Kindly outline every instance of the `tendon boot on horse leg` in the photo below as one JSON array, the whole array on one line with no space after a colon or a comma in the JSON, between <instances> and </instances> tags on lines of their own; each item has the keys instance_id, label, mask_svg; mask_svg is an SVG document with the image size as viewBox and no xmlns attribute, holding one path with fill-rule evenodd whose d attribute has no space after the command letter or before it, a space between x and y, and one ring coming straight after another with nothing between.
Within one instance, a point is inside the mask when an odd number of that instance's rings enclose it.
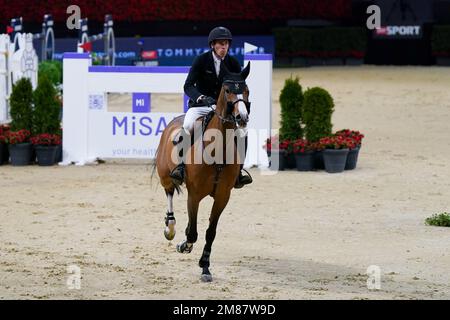
<instances>
[{"instance_id":1,"label":"tendon boot on horse leg","mask_svg":"<svg viewBox=\"0 0 450 320\"><path fill-rule=\"evenodd\" d=\"M164 234L166 239L170 241L174 239L176 232L175 228L176 222L174 215L173 208L173 196L174 192L173 190L171 191L166 191L166 194L168 202L168 210L166 214L165 221L165 225Z\"/></svg>"},{"instance_id":2,"label":"tendon boot on horse leg","mask_svg":"<svg viewBox=\"0 0 450 320\"><path fill-rule=\"evenodd\" d=\"M203 282L211 282L212 280L212 276L209 270L209 266L210 264L209 260L210 256L210 252L204 250L201 258L199 262L199 266L202 268L202 272L201 279Z\"/></svg>"},{"instance_id":3,"label":"tendon boot on horse leg","mask_svg":"<svg viewBox=\"0 0 450 320\"><path fill-rule=\"evenodd\" d=\"M245 158L247 150L247 146L248 142L247 136L245 136L245 140L244 149L245 147L244 153L244 157L240 159L241 161L239 176L237 178L234 188L238 189L243 187L243 186L247 184L252 184L253 180L249 172L244 169L243 168L243 163L245 160ZM240 158L239 147L239 143L237 143L237 139L243 139L240 137L236 137L236 143L238 151L238 155ZM243 175L242 171L244 170L247 174L248 175Z\"/></svg>"},{"instance_id":4,"label":"tendon boot on horse leg","mask_svg":"<svg viewBox=\"0 0 450 320\"><path fill-rule=\"evenodd\" d=\"M167 240L169 240L169 241L174 239L176 232L175 228L176 222L176 220L173 212L167 212L165 220L165 226L164 234Z\"/></svg>"},{"instance_id":5,"label":"tendon boot on horse leg","mask_svg":"<svg viewBox=\"0 0 450 320\"><path fill-rule=\"evenodd\" d=\"M172 142L176 148L178 163L176 167L171 171L169 175L172 179L173 183L178 186L184 182L185 170L184 157L187 150L185 150L190 136L188 132L182 127L178 132L174 138Z\"/></svg>"}]
</instances>

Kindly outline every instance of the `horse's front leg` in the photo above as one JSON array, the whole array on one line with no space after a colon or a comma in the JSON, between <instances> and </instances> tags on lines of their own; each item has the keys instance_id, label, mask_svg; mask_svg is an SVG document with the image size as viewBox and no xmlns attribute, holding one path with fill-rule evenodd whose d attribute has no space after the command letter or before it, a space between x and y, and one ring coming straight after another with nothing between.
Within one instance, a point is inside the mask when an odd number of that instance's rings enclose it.
<instances>
[{"instance_id":1,"label":"horse's front leg","mask_svg":"<svg viewBox=\"0 0 450 320\"><path fill-rule=\"evenodd\" d=\"M206 232L206 243L201 257L198 265L202 268L202 272L201 281L208 282L212 281L212 276L209 270L210 262L210 256L211 252L212 244L215 238L216 234L217 225L221 214L226 206L229 200L230 196L229 190L228 193L220 194L216 196L212 209L210 217L209 226Z\"/></svg>"},{"instance_id":2,"label":"horse's front leg","mask_svg":"<svg viewBox=\"0 0 450 320\"><path fill-rule=\"evenodd\" d=\"M199 199L195 198L188 194L188 202L187 200L188 208L188 215L189 221L186 230L186 240L180 242L177 246L177 251L181 253L189 253L193 250L193 245L197 240L198 236L197 229L197 217L199 205Z\"/></svg>"}]
</instances>

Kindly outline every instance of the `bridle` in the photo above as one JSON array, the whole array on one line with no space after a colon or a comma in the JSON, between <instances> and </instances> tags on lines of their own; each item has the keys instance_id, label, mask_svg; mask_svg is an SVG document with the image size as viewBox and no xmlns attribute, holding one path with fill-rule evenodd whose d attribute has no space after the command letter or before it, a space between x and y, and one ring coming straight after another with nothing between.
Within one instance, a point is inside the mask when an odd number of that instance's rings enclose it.
<instances>
[{"instance_id":1,"label":"bridle","mask_svg":"<svg viewBox=\"0 0 450 320\"><path fill-rule=\"evenodd\" d=\"M221 115L214 109L213 109L211 105L208 105L219 119L224 123L232 123L236 127L238 127L238 123L242 120L240 115L234 116L232 113L236 104L240 102L243 102L247 110L247 113L250 114L251 102L247 101L243 99L237 99L234 101L228 101L228 94L231 93L238 94L242 94L247 86L246 85L245 81L241 81L225 80L222 85L222 88L226 90L224 90L224 98L226 105L226 112L227 116L225 118ZM247 124L248 119L244 120Z\"/></svg>"}]
</instances>

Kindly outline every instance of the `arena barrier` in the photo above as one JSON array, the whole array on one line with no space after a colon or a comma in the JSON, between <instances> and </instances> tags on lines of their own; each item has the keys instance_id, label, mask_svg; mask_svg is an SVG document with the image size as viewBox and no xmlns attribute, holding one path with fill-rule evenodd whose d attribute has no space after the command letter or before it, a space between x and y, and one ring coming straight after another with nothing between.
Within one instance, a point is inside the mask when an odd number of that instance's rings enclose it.
<instances>
[{"instance_id":1,"label":"arena barrier","mask_svg":"<svg viewBox=\"0 0 450 320\"><path fill-rule=\"evenodd\" d=\"M62 165L74 163L80 165L94 161L98 158L132 158L151 159L155 157L155 153L163 130L172 119L186 110L187 100L185 95L179 113L165 113L151 112L151 93L175 93L183 95L183 87L189 67L173 67L103 66L91 66L91 59L89 53L65 53L63 60L63 85L63 160ZM249 125L249 147L246 160L246 166L259 165L268 166L267 153L262 148L265 140L269 137L271 126L272 54L250 54L245 56L245 64L251 60L251 70L247 81L250 91L250 99L252 106ZM133 112L116 112L108 111L108 96L114 93L129 93L132 97L131 105L127 107Z\"/></svg>"},{"instance_id":2,"label":"arena barrier","mask_svg":"<svg viewBox=\"0 0 450 320\"><path fill-rule=\"evenodd\" d=\"M115 39L113 27L113 22L112 15L109 14L105 15L104 29L103 33L89 36L88 23L88 18L80 19L80 27L79 32L78 47L77 52L81 53L91 51L86 49L86 44L94 42L100 40L104 40L104 53L102 59L104 65L115 66Z\"/></svg>"},{"instance_id":3,"label":"arena barrier","mask_svg":"<svg viewBox=\"0 0 450 320\"><path fill-rule=\"evenodd\" d=\"M26 34L15 32L13 38L6 34L0 34L0 123L8 122L10 120L9 111L9 98L12 91L12 85L17 82L20 78L25 77L30 79L34 90L37 85L38 63L38 57L33 46L33 39L34 35L30 33ZM22 30L21 28L17 28L16 31ZM12 38L15 42L10 42Z\"/></svg>"},{"instance_id":4,"label":"arena barrier","mask_svg":"<svg viewBox=\"0 0 450 320\"><path fill-rule=\"evenodd\" d=\"M41 33L33 34L33 40L41 40L41 61L52 60L54 55L55 47L55 40L53 27L54 25L54 21L51 14L44 14L44 20L42 24L42 29ZM18 49L18 40L17 35L23 33L23 20L21 17L11 19L11 25L12 31L10 34L11 41L14 45L15 51L19 50Z\"/></svg>"}]
</instances>

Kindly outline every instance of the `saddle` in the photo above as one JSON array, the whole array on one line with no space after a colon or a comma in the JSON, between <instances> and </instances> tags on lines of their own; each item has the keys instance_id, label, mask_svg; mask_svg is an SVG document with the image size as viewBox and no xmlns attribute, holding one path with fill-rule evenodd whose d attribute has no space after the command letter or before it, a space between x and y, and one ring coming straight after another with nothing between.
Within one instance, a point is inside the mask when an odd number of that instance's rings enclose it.
<instances>
[{"instance_id":1,"label":"saddle","mask_svg":"<svg viewBox=\"0 0 450 320\"><path fill-rule=\"evenodd\" d=\"M203 138L205 132L209 124L213 117L215 112L212 110L205 116L198 118L202 120L201 127L202 132L201 137ZM174 145L176 145L183 141L182 136L180 140L179 141L177 136L174 141L172 141ZM195 134L191 134L191 146L193 146L195 142L194 137L195 139Z\"/></svg>"}]
</instances>

